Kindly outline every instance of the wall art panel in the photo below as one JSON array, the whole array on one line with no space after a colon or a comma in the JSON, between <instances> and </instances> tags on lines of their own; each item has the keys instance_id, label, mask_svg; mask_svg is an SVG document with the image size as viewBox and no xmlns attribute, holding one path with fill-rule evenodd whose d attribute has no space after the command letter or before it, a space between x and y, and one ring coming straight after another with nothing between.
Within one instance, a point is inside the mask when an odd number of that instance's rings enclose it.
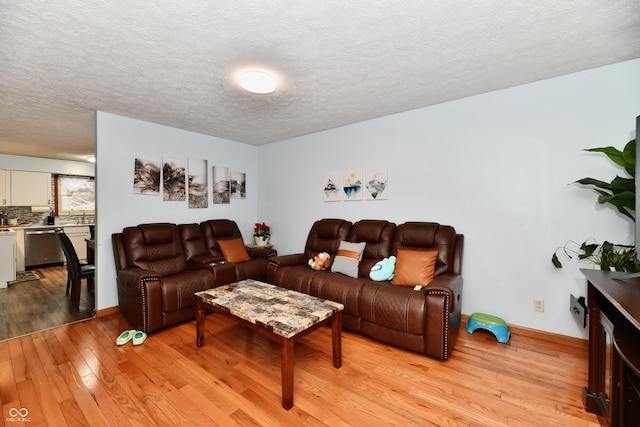
<instances>
[{"instance_id":1,"label":"wall art panel","mask_svg":"<svg viewBox=\"0 0 640 427\"><path fill-rule=\"evenodd\" d=\"M160 166L161 162L157 159L156 161L137 158L136 157L134 165L133 188L133 193L136 194L151 195L158 196L160 192L161 171Z\"/></svg>"},{"instance_id":2,"label":"wall art panel","mask_svg":"<svg viewBox=\"0 0 640 427\"><path fill-rule=\"evenodd\" d=\"M350 201L363 200L362 170L352 170L354 171L345 172L343 175L343 200Z\"/></svg>"},{"instance_id":3,"label":"wall art panel","mask_svg":"<svg viewBox=\"0 0 640 427\"><path fill-rule=\"evenodd\" d=\"M208 208L208 164L207 160L202 159L188 158L188 202L189 208Z\"/></svg>"}]
</instances>

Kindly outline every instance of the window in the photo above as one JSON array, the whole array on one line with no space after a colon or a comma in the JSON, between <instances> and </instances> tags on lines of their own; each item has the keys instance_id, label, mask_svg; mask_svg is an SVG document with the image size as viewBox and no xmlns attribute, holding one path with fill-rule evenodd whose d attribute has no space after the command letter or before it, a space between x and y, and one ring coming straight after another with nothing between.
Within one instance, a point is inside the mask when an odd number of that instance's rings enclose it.
<instances>
[{"instance_id":1,"label":"window","mask_svg":"<svg viewBox=\"0 0 640 427\"><path fill-rule=\"evenodd\" d=\"M95 214L95 181L93 177L57 175L55 189L56 197L56 207L57 215Z\"/></svg>"}]
</instances>

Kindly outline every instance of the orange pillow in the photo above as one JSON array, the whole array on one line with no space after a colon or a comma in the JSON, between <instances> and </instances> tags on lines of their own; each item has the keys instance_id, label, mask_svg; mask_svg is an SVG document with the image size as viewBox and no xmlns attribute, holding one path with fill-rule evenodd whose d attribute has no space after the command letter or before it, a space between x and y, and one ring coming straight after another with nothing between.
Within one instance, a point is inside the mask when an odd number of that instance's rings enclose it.
<instances>
[{"instance_id":1,"label":"orange pillow","mask_svg":"<svg viewBox=\"0 0 640 427\"><path fill-rule=\"evenodd\" d=\"M226 262L230 262L235 263L242 262L250 260L250 257L247 252L242 238L235 238L237 239L222 240L218 240L218 244L222 252L224 258Z\"/></svg>"},{"instance_id":2,"label":"orange pillow","mask_svg":"<svg viewBox=\"0 0 640 427\"><path fill-rule=\"evenodd\" d=\"M435 267L438 251L399 250L398 249L394 276L390 283L395 285L412 286L420 285L425 286L433 280L435 271Z\"/></svg>"}]
</instances>

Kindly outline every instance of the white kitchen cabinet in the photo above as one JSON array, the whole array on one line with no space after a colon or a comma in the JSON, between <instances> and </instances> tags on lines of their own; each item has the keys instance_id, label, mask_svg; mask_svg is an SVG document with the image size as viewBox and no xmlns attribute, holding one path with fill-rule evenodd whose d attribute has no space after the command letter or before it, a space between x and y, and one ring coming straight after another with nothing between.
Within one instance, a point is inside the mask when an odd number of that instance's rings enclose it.
<instances>
[{"instance_id":1,"label":"white kitchen cabinet","mask_svg":"<svg viewBox=\"0 0 640 427\"><path fill-rule=\"evenodd\" d=\"M11 206L50 206L52 198L52 182L50 173L20 171L10 171Z\"/></svg>"},{"instance_id":2,"label":"white kitchen cabinet","mask_svg":"<svg viewBox=\"0 0 640 427\"><path fill-rule=\"evenodd\" d=\"M0 232L0 288L7 288L7 283L16 279L15 260L15 232Z\"/></svg>"},{"instance_id":3,"label":"white kitchen cabinet","mask_svg":"<svg viewBox=\"0 0 640 427\"><path fill-rule=\"evenodd\" d=\"M0 170L0 206L11 206L11 201L10 197L11 193L10 182L10 171L6 170Z\"/></svg>"},{"instance_id":4,"label":"white kitchen cabinet","mask_svg":"<svg viewBox=\"0 0 640 427\"><path fill-rule=\"evenodd\" d=\"M83 226L65 226L64 231L71 241L77 254L78 258L82 260L87 258L87 244L86 239L90 239L90 230L88 225Z\"/></svg>"}]
</instances>

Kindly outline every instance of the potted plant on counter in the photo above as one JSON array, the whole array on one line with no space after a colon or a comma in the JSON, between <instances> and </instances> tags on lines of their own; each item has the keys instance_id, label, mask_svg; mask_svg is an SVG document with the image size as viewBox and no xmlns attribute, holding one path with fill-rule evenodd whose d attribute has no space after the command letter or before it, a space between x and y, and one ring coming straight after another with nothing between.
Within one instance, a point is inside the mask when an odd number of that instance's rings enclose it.
<instances>
[{"instance_id":1,"label":"potted plant on counter","mask_svg":"<svg viewBox=\"0 0 640 427\"><path fill-rule=\"evenodd\" d=\"M585 149L585 151L603 153L613 162L624 169L630 178L621 177L617 175L610 183L592 178L584 178L577 181L575 183L587 186L595 190L598 195L598 203L612 205L623 215L635 222L635 195L636 141L631 139L621 151L613 147L604 147ZM562 264L557 255L559 250L571 260L575 255L581 260L586 260L600 266L601 270L609 270L614 269L618 271L637 272L639 267L635 262L634 246L611 243L607 241L600 244L590 238L579 245L574 241L567 242L564 246L557 248L552 257L552 262L556 268L562 268Z\"/></svg>"}]
</instances>

